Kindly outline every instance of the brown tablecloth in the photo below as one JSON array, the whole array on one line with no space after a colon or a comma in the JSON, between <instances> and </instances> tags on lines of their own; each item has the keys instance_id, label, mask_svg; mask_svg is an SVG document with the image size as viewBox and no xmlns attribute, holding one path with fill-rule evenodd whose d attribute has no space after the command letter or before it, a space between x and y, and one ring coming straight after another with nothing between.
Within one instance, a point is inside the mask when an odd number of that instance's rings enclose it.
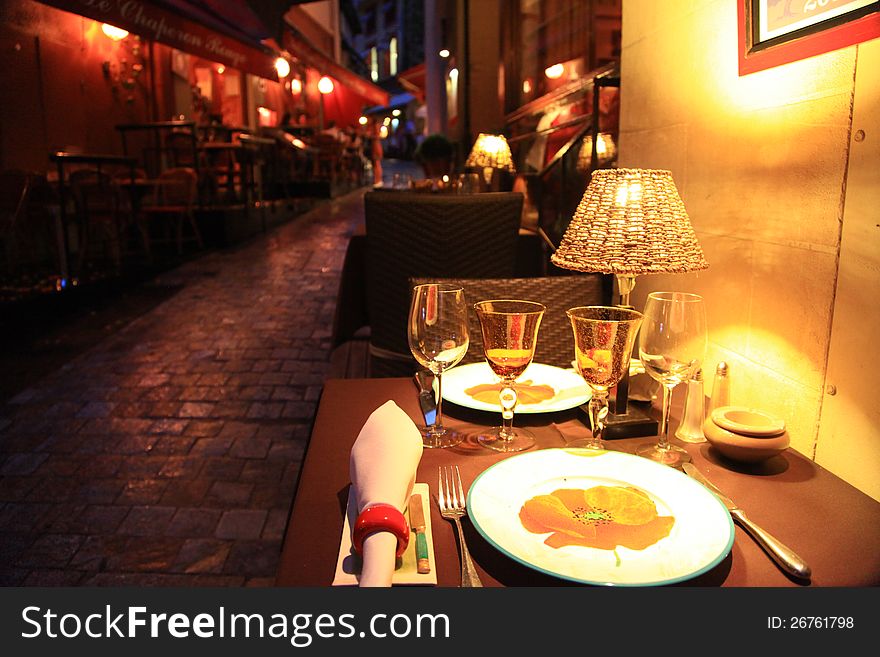
<instances>
[{"instance_id":1,"label":"brown tablecloth","mask_svg":"<svg viewBox=\"0 0 880 657\"><path fill-rule=\"evenodd\" d=\"M700 470L748 513L749 517L799 553L813 569L812 581L806 583L787 577L737 524L733 550L712 570L680 585L691 586L777 587L782 586L880 586L880 504L831 473L791 449L761 465L745 466L725 461L706 443L686 446ZM277 580L278 586L328 586L332 583L343 523L343 515L349 482L349 451L363 424L374 409L391 398L419 424L420 416L414 383L407 378L330 380L325 385L303 467L286 534ZM499 553L465 520L464 527L470 551L485 586L564 586L572 584L536 572ZM436 494L438 465L459 464L464 485L468 487L480 472L508 455L492 452L469 440L454 449L424 450L416 480L429 484L432 496ZM432 499L432 521L438 585L449 587L459 586L460 563L453 523L443 519ZM538 447L565 447L562 431L577 428L577 411L516 416L515 426L529 426L539 441ZM462 428L492 425L499 416L444 403L445 424ZM655 437L614 440L614 445L628 450Z\"/></svg>"}]
</instances>

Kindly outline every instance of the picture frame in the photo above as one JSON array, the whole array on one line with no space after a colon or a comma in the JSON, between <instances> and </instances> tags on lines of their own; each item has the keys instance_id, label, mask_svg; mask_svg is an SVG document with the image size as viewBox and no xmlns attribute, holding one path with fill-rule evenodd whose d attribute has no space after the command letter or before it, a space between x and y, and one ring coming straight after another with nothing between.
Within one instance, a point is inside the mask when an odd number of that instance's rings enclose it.
<instances>
[{"instance_id":1,"label":"picture frame","mask_svg":"<svg viewBox=\"0 0 880 657\"><path fill-rule=\"evenodd\" d=\"M737 0L738 24L739 76L745 75L853 45L880 36L880 0Z\"/></svg>"}]
</instances>

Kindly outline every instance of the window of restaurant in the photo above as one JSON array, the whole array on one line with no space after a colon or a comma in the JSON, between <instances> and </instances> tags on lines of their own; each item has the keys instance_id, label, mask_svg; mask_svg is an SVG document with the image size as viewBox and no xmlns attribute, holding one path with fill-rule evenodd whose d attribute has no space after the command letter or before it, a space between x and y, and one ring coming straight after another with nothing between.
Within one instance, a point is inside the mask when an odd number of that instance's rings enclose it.
<instances>
[{"instance_id":1,"label":"window of restaurant","mask_svg":"<svg viewBox=\"0 0 880 657\"><path fill-rule=\"evenodd\" d=\"M379 66L378 51L376 46L371 46L369 50L369 65L371 78L375 83L379 78Z\"/></svg>"},{"instance_id":2,"label":"window of restaurant","mask_svg":"<svg viewBox=\"0 0 880 657\"><path fill-rule=\"evenodd\" d=\"M169 118L182 116L199 124L207 124L216 123L228 125L241 126L244 122L244 106L242 90L242 73L230 67L185 53L175 49L170 49L173 96L173 110ZM160 44L156 44L159 49L167 48Z\"/></svg>"},{"instance_id":3,"label":"window of restaurant","mask_svg":"<svg viewBox=\"0 0 880 657\"><path fill-rule=\"evenodd\" d=\"M390 38L389 43L389 74L394 77L398 72L398 40L396 36Z\"/></svg>"}]
</instances>

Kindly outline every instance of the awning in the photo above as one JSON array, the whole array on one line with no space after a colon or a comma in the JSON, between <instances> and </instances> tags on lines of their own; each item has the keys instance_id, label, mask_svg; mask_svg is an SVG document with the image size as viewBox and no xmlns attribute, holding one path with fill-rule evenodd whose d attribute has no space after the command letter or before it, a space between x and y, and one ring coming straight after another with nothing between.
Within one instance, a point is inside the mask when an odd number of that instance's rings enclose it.
<instances>
[{"instance_id":1,"label":"awning","mask_svg":"<svg viewBox=\"0 0 880 657\"><path fill-rule=\"evenodd\" d=\"M318 50L299 34L295 27L288 25L283 37L283 47L292 55L302 60L305 64L314 69L337 80L340 84L349 88L361 97L368 103L379 105L386 105L389 101L389 95L387 91L362 78L334 61Z\"/></svg>"},{"instance_id":2,"label":"awning","mask_svg":"<svg viewBox=\"0 0 880 657\"><path fill-rule=\"evenodd\" d=\"M118 0L114 2L96 2L92 0L38 0L45 4L101 22L108 23L140 36L263 78L278 80L274 65L276 55L259 43L259 35L266 30L260 27L259 20L240 0L217 2L207 0L196 5L185 0L159 0L155 3L138 0Z\"/></svg>"},{"instance_id":3,"label":"awning","mask_svg":"<svg viewBox=\"0 0 880 657\"><path fill-rule=\"evenodd\" d=\"M383 112L404 107L417 99L411 93L402 93L391 96L386 105L379 105L371 107L364 111L364 115L368 115Z\"/></svg>"},{"instance_id":4,"label":"awning","mask_svg":"<svg viewBox=\"0 0 880 657\"><path fill-rule=\"evenodd\" d=\"M408 91L413 94L420 103L425 103L426 73L426 67L425 63L421 63L398 74L397 79L401 86Z\"/></svg>"}]
</instances>

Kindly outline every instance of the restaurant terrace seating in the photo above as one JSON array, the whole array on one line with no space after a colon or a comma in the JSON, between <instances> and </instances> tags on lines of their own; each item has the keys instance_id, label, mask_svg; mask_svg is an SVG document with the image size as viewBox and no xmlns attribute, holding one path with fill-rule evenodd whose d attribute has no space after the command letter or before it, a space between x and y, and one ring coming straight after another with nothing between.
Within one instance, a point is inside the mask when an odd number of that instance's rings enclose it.
<instances>
[{"instance_id":1,"label":"restaurant terrace seating","mask_svg":"<svg viewBox=\"0 0 880 657\"><path fill-rule=\"evenodd\" d=\"M104 243L115 266L120 266L125 245L129 218L123 213L120 189L108 172L85 168L70 173L69 181L74 201L77 223L78 254L76 271L82 272L87 260L98 256L97 248Z\"/></svg>"},{"instance_id":2,"label":"restaurant terrace seating","mask_svg":"<svg viewBox=\"0 0 880 657\"><path fill-rule=\"evenodd\" d=\"M391 376L412 373L412 358L409 353L406 326L411 290L409 278L419 277L507 278L515 276L518 231L522 214L523 195L513 192L460 195L398 193L389 191L373 191L365 194L365 214L367 250L366 293L370 327L371 376Z\"/></svg>"}]
</instances>

